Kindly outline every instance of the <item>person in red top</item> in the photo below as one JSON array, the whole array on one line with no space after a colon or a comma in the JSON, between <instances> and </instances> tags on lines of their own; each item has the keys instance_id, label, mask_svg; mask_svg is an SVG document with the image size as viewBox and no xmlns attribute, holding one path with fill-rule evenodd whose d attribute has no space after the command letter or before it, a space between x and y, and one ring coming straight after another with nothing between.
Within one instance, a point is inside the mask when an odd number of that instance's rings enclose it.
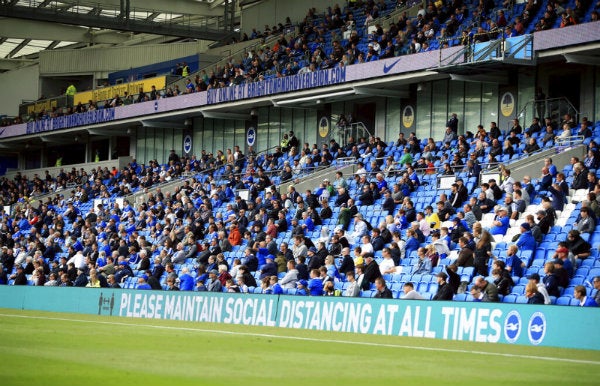
<instances>
[{"instance_id":1,"label":"person in red top","mask_svg":"<svg viewBox=\"0 0 600 386\"><path fill-rule=\"evenodd\" d=\"M228 238L229 243L233 246L240 245L241 245L241 243L242 237L236 222L233 222L230 228L230 232Z\"/></svg>"}]
</instances>

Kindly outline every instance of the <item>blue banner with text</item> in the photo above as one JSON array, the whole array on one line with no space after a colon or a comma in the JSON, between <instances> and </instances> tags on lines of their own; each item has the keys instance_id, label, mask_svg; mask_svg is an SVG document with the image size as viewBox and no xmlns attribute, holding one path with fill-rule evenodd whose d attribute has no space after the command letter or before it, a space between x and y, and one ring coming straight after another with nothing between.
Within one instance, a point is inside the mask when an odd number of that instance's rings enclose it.
<instances>
[{"instance_id":1,"label":"blue banner with text","mask_svg":"<svg viewBox=\"0 0 600 386\"><path fill-rule=\"evenodd\" d=\"M327 297L312 297L194 292L172 292L75 288L1 286L0 291L0 307L9 308L141 318L296 328L314 330L431 338L435 339L548 346L600 350L600 311L596 308L517 304L417 301ZM565 329L565 320L578 327Z\"/></svg>"}]
</instances>

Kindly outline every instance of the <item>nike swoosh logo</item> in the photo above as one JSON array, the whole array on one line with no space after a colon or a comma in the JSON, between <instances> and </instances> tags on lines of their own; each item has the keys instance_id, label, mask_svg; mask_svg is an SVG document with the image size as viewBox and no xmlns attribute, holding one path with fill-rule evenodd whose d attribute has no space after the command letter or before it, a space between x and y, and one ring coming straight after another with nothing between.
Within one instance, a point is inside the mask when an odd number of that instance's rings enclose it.
<instances>
[{"instance_id":1,"label":"nike swoosh logo","mask_svg":"<svg viewBox=\"0 0 600 386\"><path fill-rule=\"evenodd\" d=\"M389 65L384 64L383 70L384 74L386 74L402 59L400 58Z\"/></svg>"}]
</instances>

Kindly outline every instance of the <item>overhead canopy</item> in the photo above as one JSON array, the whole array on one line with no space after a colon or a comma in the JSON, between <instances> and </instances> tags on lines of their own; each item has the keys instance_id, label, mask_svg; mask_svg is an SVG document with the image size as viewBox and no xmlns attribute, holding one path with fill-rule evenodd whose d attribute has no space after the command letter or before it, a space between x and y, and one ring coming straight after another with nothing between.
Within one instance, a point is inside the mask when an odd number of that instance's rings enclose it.
<instances>
[{"instance_id":1,"label":"overhead canopy","mask_svg":"<svg viewBox=\"0 0 600 386\"><path fill-rule=\"evenodd\" d=\"M235 0L106 0L101 1L87 0L80 1L68 0L59 1L49 0L10 0L0 2L0 71L13 68L20 63L5 60L26 57L30 59L39 51L64 47L75 47L96 44L119 45L142 34L171 36L174 38L219 41L234 35L231 14L235 12Z\"/></svg>"}]
</instances>

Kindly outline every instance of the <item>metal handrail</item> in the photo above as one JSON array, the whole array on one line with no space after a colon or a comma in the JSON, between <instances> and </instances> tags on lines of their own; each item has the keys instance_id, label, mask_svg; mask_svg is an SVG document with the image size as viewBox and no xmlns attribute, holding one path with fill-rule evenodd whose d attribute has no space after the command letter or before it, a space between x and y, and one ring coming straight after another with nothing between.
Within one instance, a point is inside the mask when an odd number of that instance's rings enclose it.
<instances>
[{"instance_id":1,"label":"metal handrail","mask_svg":"<svg viewBox=\"0 0 600 386\"><path fill-rule=\"evenodd\" d=\"M548 98L541 100L529 100L521 109L516 116L524 122L532 121L533 117L537 117L541 120L540 124L543 124L543 120L545 117L549 117L554 120L559 119L565 114L571 114L577 123L579 120L580 113L573 105L567 97L560 97L558 98ZM527 117L531 108L532 113L532 117ZM564 105L566 105L566 109L562 109ZM539 113L544 113L542 117Z\"/></svg>"}]
</instances>

